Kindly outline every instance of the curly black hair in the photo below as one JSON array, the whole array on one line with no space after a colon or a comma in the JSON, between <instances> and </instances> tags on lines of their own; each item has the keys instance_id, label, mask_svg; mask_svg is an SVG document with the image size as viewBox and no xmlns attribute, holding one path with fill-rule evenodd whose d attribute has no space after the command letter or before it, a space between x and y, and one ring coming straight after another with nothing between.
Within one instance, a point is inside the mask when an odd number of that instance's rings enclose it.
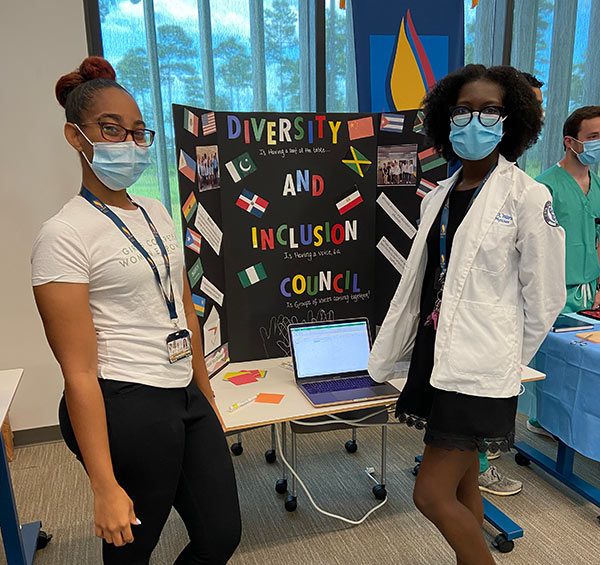
<instances>
[{"instance_id":1,"label":"curly black hair","mask_svg":"<svg viewBox=\"0 0 600 565\"><path fill-rule=\"evenodd\" d=\"M455 105L460 91L465 84L479 80L484 80L497 84L503 90L503 102L505 119L503 128L504 134L499 146L500 153L508 160L514 161L529 147L537 141L542 125L542 108L535 96L531 87L519 71L509 66L498 66L487 68L482 65L470 64L450 74L438 81L423 100L424 120L424 128L427 134L433 141L434 146L448 161L456 156L449 141L450 127L450 107Z\"/></svg>"}]
</instances>

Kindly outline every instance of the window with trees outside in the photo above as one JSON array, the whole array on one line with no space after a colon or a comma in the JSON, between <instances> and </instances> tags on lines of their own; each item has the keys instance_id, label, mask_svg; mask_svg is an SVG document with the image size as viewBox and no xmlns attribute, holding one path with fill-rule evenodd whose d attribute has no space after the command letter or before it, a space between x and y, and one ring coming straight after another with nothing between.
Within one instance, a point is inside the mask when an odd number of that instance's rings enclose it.
<instances>
[{"instance_id":1,"label":"window with trees outside","mask_svg":"<svg viewBox=\"0 0 600 565\"><path fill-rule=\"evenodd\" d=\"M155 0L149 3L138 0L97 0L103 55L116 69L117 79L135 98L149 128L164 131L162 147L159 134L153 148L153 164L132 188L131 193L161 198L170 211L176 223L180 222L177 172L171 104L181 104L227 111L269 111L282 112L315 111L314 77L316 56L315 33L315 0ZM357 102L352 25L349 9L341 9L339 0L320 0L325 2L326 88L326 111L357 111Z\"/></svg>"}]
</instances>

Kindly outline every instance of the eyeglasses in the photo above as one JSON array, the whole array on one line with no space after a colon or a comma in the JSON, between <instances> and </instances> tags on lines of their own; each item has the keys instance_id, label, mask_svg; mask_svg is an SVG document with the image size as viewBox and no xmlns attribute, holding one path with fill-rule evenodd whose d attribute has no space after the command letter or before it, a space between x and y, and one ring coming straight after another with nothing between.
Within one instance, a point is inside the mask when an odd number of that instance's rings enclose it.
<instances>
[{"instance_id":1,"label":"eyeglasses","mask_svg":"<svg viewBox=\"0 0 600 565\"><path fill-rule=\"evenodd\" d=\"M501 106L488 106L479 111L474 111L465 106L455 106L450 108L450 117L453 124L459 127L465 127L471 122L473 115L477 114L478 119L481 124L486 127L490 127L496 125L501 119L505 108Z\"/></svg>"},{"instance_id":2,"label":"eyeglasses","mask_svg":"<svg viewBox=\"0 0 600 565\"><path fill-rule=\"evenodd\" d=\"M130 133L131 133L133 141L139 146L144 147L150 147L154 141L155 131L147 129L128 129L118 124L99 121L90 123L80 124L81 126L94 125L98 125L103 139L110 142L121 142L125 141Z\"/></svg>"}]
</instances>

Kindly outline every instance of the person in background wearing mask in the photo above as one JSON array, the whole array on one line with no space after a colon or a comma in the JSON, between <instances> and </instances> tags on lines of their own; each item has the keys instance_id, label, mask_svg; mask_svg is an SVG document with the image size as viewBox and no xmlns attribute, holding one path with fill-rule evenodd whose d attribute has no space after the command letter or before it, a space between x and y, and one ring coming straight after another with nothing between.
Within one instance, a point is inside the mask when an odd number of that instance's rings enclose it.
<instances>
[{"instance_id":1,"label":"person in background wearing mask","mask_svg":"<svg viewBox=\"0 0 600 565\"><path fill-rule=\"evenodd\" d=\"M163 205L154 199L128 195L127 190L150 164L149 150L155 133L147 129L135 100L115 80L114 68L103 58L89 56L77 70L58 79L55 96L66 111L65 139L79 153L82 170L82 189L53 217L45 222L35 242L32 255L32 275L35 297L48 340L65 378L65 392L58 412L63 438L87 471L94 497L95 536L102 538L103 563L111 565L147 565L172 507L180 514L191 540L175 561L175 565L226 564L240 541L241 523L234 472L204 360L198 322L184 268L183 252L176 240L174 223Z\"/></svg>"},{"instance_id":2,"label":"person in background wearing mask","mask_svg":"<svg viewBox=\"0 0 600 565\"><path fill-rule=\"evenodd\" d=\"M408 377L397 403L396 413L400 420L421 430L425 426L425 448L413 495L417 508L435 524L455 552L458 565L492 565L494 561L482 534L483 504L478 484L479 464L477 452L509 450L514 441L515 418L521 381L520 363L529 363L564 304L564 232L555 221L549 191L524 173L513 162L537 140L541 127L541 108L525 79L514 68L469 65L439 80L423 101L425 132L448 161L458 155L463 167L423 198L421 220L402 277L370 355L368 369L375 381L394 379L396 362L411 360Z\"/></svg>"},{"instance_id":3,"label":"person in background wearing mask","mask_svg":"<svg viewBox=\"0 0 600 565\"><path fill-rule=\"evenodd\" d=\"M600 267L598 243L600 232L600 226L595 222L600 216L600 178L590 168L600 163L600 106L585 106L574 111L566 120L563 127L563 145L566 154L560 161L539 175L536 180L546 185L553 196L554 209L558 223L562 226L566 234L566 272L567 300L563 312L575 312L583 309L600 308L600 294L599 287Z\"/></svg>"}]
</instances>

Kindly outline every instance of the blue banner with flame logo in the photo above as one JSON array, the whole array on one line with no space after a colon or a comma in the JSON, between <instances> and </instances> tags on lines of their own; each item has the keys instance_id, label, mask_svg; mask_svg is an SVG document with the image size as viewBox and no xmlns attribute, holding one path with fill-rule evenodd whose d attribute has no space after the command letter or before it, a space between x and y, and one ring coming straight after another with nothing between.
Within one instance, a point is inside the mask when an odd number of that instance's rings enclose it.
<instances>
[{"instance_id":1,"label":"blue banner with flame logo","mask_svg":"<svg viewBox=\"0 0 600 565\"><path fill-rule=\"evenodd\" d=\"M354 26L359 108L361 112L401 111L419 108L423 98L437 80L464 64L464 29L463 0L355 0L352 4Z\"/></svg>"}]
</instances>

